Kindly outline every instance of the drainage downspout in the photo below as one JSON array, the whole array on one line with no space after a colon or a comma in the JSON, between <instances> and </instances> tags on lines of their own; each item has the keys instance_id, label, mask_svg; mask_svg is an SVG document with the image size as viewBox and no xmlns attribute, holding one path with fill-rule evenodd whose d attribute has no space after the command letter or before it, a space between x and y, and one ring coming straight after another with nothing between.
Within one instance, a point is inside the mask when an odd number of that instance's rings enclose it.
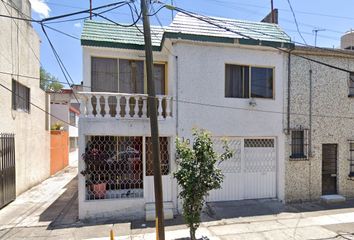
<instances>
[{"instance_id":1,"label":"drainage downspout","mask_svg":"<svg viewBox=\"0 0 354 240\"><path fill-rule=\"evenodd\" d=\"M175 97L176 97L175 101L176 105L175 103L176 123L176 137L179 137L179 121L178 108L179 110L178 103L178 90L179 92L178 83L178 56L175 56L175 60L176 62L175 67L176 65L175 72L175 80L176 84L175 91ZM176 210L178 214L180 214L179 209L178 189L178 184L176 184L176 198L177 196L176 203Z\"/></svg>"},{"instance_id":2,"label":"drainage downspout","mask_svg":"<svg viewBox=\"0 0 354 240\"><path fill-rule=\"evenodd\" d=\"M291 92L291 51L292 51L291 49L288 53L288 89L287 94L288 92L287 107L287 134L291 133L290 132L290 112L291 94L290 96Z\"/></svg>"},{"instance_id":3,"label":"drainage downspout","mask_svg":"<svg viewBox=\"0 0 354 240\"><path fill-rule=\"evenodd\" d=\"M309 124L308 143L309 167L309 197L310 201L312 199L311 188L311 165L312 147L312 68L310 64L309 77Z\"/></svg>"}]
</instances>

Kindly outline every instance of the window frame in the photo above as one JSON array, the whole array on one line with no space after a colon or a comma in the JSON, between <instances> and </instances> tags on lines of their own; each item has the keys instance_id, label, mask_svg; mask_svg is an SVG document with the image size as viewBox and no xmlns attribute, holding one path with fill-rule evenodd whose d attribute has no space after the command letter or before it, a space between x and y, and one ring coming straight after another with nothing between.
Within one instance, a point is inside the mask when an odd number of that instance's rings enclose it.
<instances>
[{"instance_id":1,"label":"window frame","mask_svg":"<svg viewBox=\"0 0 354 240\"><path fill-rule=\"evenodd\" d=\"M309 160L309 142L308 129L304 129L301 128L297 129L291 129L290 132L290 143L289 141L290 146L289 159L294 161ZM302 132L302 141L300 149L301 147L302 149L302 154L296 153L294 154L293 150L295 145L300 145L296 143L294 143L294 139L293 137L294 132ZM298 140L301 138L295 138Z\"/></svg>"},{"instance_id":2,"label":"window frame","mask_svg":"<svg viewBox=\"0 0 354 240\"><path fill-rule=\"evenodd\" d=\"M354 140L350 140L348 141L349 153L348 151L349 157L348 159L349 163L349 172L348 177L353 178L354 176ZM353 149L352 147L353 144Z\"/></svg>"},{"instance_id":3,"label":"window frame","mask_svg":"<svg viewBox=\"0 0 354 240\"><path fill-rule=\"evenodd\" d=\"M120 73L120 69L119 64L120 66L119 60L138 61L142 61L144 69L143 70L143 78L144 82L143 87L143 94L147 94L147 71L145 61L146 60L141 58L135 57L129 58L125 57L105 56L90 55L90 65L89 63L90 69L89 73L90 75L90 85L92 88L92 58L103 58L116 59L117 69L117 80L116 78L118 89L117 93L123 93L125 92L120 92L119 81ZM164 71L165 69L164 83L165 87L164 92L165 90L165 95L168 95L168 62L163 60L160 61L155 61L154 60L153 65L158 64L162 65L162 63L165 67Z\"/></svg>"},{"instance_id":4,"label":"window frame","mask_svg":"<svg viewBox=\"0 0 354 240\"><path fill-rule=\"evenodd\" d=\"M348 80L348 97L350 97L354 98L354 72L350 72L352 73L349 73Z\"/></svg>"},{"instance_id":5,"label":"window frame","mask_svg":"<svg viewBox=\"0 0 354 240\"><path fill-rule=\"evenodd\" d=\"M25 85L14 79L12 79L12 110L23 112L30 114L31 108L30 100L31 98L31 93L30 88ZM26 95L25 97L21 96L21 93L20 95L19 90L21 86L25 91L26 89ZM26 106L24 108L21 106L19 106L18 98L21 98L24 102Z\"/></svg>"},{"instance_id":6,"label":"window frame","mask_svg":"<svg viewBox=\"0 0 354 240\"><path fill-rule=\"evenodd\" d=\"M271 100L275 100L276 95L275 86L275 81L276 75L275 66L263 65L258 65L244 64L238 63L226 62L224 65L224 97L227 98L246 99L254 99ZM231 65L243 67L248 67L249 74L249 81L248 79L249 89L248 98L230 97L226 97L226 67L227 65ZM272 69L272 97L270 98L252 97L252 68L257 68Z\"/></svg>"}]
</instances>

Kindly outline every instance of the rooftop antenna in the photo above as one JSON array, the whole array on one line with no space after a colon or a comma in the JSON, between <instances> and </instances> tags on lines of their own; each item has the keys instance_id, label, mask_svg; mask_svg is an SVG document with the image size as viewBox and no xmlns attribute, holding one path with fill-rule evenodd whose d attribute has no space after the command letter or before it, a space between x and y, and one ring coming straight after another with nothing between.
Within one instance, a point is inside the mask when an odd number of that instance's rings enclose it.
<instances>
[{"instance_id":1,"label":"rooftop antenna","mask_svg":"<svg viewBox=\"0 0 354 240\"><path fill-rule=\"evenodd\" d=\"M173 9L171 12L171 19L173 22L174 13ZM171 0L171 4L173 7L174 3L173 0Z\"/></svg>"},{"instance_id":2,"label":"rooftop antenna","mask_svg":"<svg viewBox=\"0 0 354 240\"><path fill-rule=\"evenodd\" d=\"M324 31L327 29L314 28L312 32L315 34L315 48L317 45L317 36L319 31Z\"/></svg>"}]
</instances>

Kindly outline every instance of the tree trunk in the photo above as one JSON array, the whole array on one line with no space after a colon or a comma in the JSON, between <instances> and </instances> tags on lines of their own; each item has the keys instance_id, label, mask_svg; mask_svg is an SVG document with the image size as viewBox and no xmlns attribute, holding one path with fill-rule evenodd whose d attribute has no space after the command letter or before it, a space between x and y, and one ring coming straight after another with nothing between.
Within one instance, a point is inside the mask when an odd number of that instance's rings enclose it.
<instances>
[{"instance_id":1,"label":"tree trunk","mask_svg":"<svg viewBox=\"0 0 354 240\"><path fill-rule=\"evenodd\" d=\"M196 240L196 235L195 237L196 229L192 227L190 229L190 236L191 240Z\"/></svg>"}]
</instances>

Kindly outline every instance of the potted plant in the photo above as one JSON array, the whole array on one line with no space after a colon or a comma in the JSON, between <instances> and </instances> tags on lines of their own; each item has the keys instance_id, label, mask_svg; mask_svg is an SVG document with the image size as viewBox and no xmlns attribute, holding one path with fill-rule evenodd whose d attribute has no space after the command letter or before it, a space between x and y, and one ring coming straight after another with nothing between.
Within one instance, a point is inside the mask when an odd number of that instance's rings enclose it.
<instances>
[{"instance_id":1,"label":"potted plant","mask_svg":"<svg viewBox=\"0 0 354 240\"><path fill-rule=\"evenodd\" d=\"M107 180L108 182L106 170L107 166L107 155L95 148L90 149L86 149L86 150L82 157L85 163L85 169L80 173L86 177L86 185L89 188L95 199L100 199L105 198L106 194Z\"/></svg>"}]
</instances>

